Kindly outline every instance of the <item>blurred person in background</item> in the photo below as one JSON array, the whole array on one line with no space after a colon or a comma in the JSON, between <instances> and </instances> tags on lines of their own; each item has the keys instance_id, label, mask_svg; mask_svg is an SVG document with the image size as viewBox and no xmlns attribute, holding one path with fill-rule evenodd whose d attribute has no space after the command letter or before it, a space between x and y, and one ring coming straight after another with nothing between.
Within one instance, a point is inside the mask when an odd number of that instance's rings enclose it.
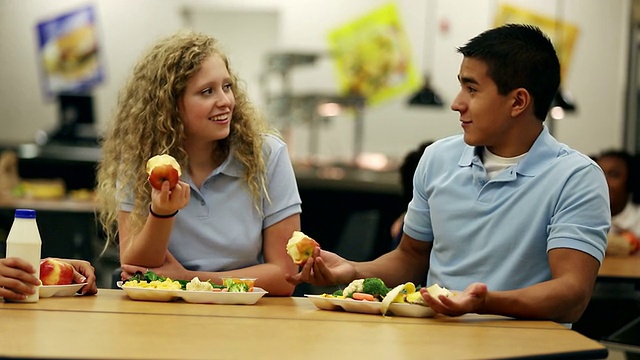
<instances>
[{"instance_id":1,"label":"blurred person in background","mask_svg":"<svg viewBox=\"0 0 640 360\"><path fill-rule=\"evenodd\" d=\"M637 238L640 234L640 207L637 202L639 201L638 186L638 167L636 158L627 152L620 150L609 150L601 153L596 159L597 163L604 171L609 189L610 205L612 220L612 226L610 232L610 241L613 234L622 234L626 232L630 232Z\"/></svg>"},{"instance_id":2,"label":"blurred person in background","mask_svg":"<svg viewBox=\"0 0 640 360\"><path fill-rule=\"evenodd\" d=\"M631 240L630 235L637 240L640 235L640 213L638 183L639 168L637 158L624 150L611 149L602 152L594 158L604 172L608 184L612 219L612 225L608 235L607 256L632 256ZM580 320L574 324L574 329L591 338L599 340L611 334L636 318L640 315L640 292L631 284L597 282L591 300ZM627 355L628 359L632 357L631 353Z\"/></svg>"},{"instance_id":3,"label":"blurred person in background","mask_svg":"<svg viewBox=\"0 0 640 360\"><path fill-rule=\"evenodd\" d=\"M195 277L221 284L221 277L240 277L257 278L255 285L264 289L274 296L290 296L295 288L285 280L285 275L298 269L286 251L286 245L294 230L300 230L301 201L287 147L275 129L270 128L257 109L251 103L245 90L233 71L219 43L212 37L188 30L184 30L160 40L146 52L135 67L131 77L120 95L114 121L102 147L103 157L98 169L98 196L101 211L100 218L109 242L119 240L122 279L147 270L177 280L190 280ZM148 159L159 154L168 154L175 158L182 170L182 177L173 189L166 180L160 190L150 187L146 166Z\"/></svg>"},{"instance_id":4,"label":"blurred person in background","mask_svg":"<svg viewBox=\"0 0 640 360\"><path fill-rule=\"evenodd\" d=\"M430 145L433 141L427 141L422 143L416 148L413 149L406 154L399 169L401 190L401 198L405 206L409 204L413 196L413 180L416 168L423 153L426 147ZM398 245L402 236L402 228L404 221L405 211L393 222L390 231L392 239L392 249Z\"/></svg>"}]
</instances>

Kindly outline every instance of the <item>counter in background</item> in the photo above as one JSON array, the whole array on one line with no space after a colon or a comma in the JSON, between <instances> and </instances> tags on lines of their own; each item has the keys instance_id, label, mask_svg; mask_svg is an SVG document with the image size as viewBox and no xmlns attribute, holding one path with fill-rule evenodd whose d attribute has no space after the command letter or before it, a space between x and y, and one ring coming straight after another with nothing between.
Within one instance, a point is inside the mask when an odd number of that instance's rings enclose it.
<instances>
[{"instance_id":1,"label":"counter in background","mask_svg":"<svg viewBox=\"0 0 640 360\"><path fill-rule=\"evenodd\" d=\"M401 199L399 174L396 169L381 171L369 170L350 165L330 164L315 166L293 163L302 202L302 230L320 243L322 247L353 260L367 260L372 259L390 250L392 245L390 230L391 224L406 208ZM67 190L86 188L92 189L95 185L95 169L102 153L97 146L71 144L49 144L42 146L27 144L4 148L14 150L19 156L19 176L26 179L44 178L64 180ZM78 204L64 200L36 202L37 204L22 204L43 212L38 221L45 234L42 239L50 246L42 253L62 257L82 257L97 263L96 253L86 242L89 236L98 237L93 209L88 207L80 209ZM0 220L0 229L9 229L13 217L8 211L18 204L4 204L5 212ZM76 227L87 236L74 236Z\"/></svg>"}]
</instances>

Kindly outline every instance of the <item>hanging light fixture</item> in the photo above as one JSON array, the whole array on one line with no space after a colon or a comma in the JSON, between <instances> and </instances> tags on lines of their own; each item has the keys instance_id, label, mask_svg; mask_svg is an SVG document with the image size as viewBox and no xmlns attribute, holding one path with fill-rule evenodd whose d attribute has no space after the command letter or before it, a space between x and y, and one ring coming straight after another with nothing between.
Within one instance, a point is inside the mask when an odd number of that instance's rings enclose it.
<instances>
[{"instance_id":1,"label":"hanging light fixture","mask_svg":"<svg viewBox=\"0 0 640 360\"><path fill-rule=\"evenodd\" d=\"M442 99L431 86L431 78L429 74L425 74L421 88L409 98L408 105L413 106L430 106L441 107L445 104ZM435 52L436 32L431 30L433 36L429 45L425 40L423 51L426 57L427 52L430 46L431 48L431 62L430 66L433 67L435 60ZM430 15L429 9L434 15L435 13L434 22L437 15L435 4L431 6L427 6L427 11L425 23L429 25ZM426 35L424 39L428 39Z\"/></svg>"},{"instance_id":2,"label":"hanging light fixture","mask_svg":"<svg viewBox=\"0 0 640 360\"><path fill-rule=\"evenodd\" d=\"M558 120L563 119L566 112L576 112L577 108L571 93L565 89L559 88L552 102L550 113L551 118Z\"/></svg>"},{"instance_id":3,"label":"hanging light fixture","mask_svg":"<svg viewBox=\"0 0 640 360\"><path fill-rule=\"evenodd\" d=\"M562 87L562 82L552 102L549 114L550 117L556 120L563 119L566 113L576 112L577 108L573 96L571 92ZM557 6L556 10L558 19L556 20L555 29L556 39L557 43L562 45L563 49L567 46L564 42L564 33L561 22L564 20L563 11L563 3L561 0L557 0L556 4Z\"/></svg>"},{"instance_id":4,"label":"hanging light fixture","mask_svg":"<svg viewBox=\"0 0 640 360\"><path fill-rule=\"evenodd\" d=\"M444 104L442 100L436 92L432 89L429 78L428 76L425 76L424 82L422 87L409 99L409 105L428 106L441 106Z\"/></svg>"}]
</instances>

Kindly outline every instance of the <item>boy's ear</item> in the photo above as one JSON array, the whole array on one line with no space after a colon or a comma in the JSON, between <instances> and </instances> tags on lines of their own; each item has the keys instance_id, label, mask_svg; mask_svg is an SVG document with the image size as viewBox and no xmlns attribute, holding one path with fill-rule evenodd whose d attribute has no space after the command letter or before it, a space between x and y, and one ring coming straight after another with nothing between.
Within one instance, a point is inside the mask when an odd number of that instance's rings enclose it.
<instances>
[{"instance_id":1,"label":"boy's ear","mask_svg":"<svg viewBox=\"0 0 640 360\"><path fill-rule=\"evenodd\" d=\"M524 88L518 88L512 91L512 108L511 113L512 117L516 117L520 115L528 108L533 106L532 104L533 100L529 92Z\"/></svg>"}]
</instances>

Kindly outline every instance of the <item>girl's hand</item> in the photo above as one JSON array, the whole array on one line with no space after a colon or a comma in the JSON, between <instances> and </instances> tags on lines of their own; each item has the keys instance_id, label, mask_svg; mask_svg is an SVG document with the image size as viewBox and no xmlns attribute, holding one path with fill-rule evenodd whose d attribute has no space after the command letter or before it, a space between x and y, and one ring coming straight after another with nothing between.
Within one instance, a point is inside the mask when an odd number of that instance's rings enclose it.
<instances>
[{"instance_id":1,"label":"girl's hand","mask_svg":"<svg viewBox=\"0 0 640 360\"><path fill-rule=\"evenodd\" d=\"M170 215L183 208L189 203L190 195L190 186L186 183L180 180L173 189L170 189L170 185L168 181L165 181L162 186L161 190L158 190L152 187L151 200L151 208L154 213L161 215Z\"/></svg>"},{"instance_id":2,"label":"girl's hand","mask_svg":"<svg viewBox=\"0 0 640 360\"><path fill-rule=\"evenodd\" d=\"M154 268L148 268L134 265L124 264L121 265L122 271L121 276L123 280L130 278L137 272L145 273L147 271L151 271L158 275L170 278L174 280L191 280L187 271L168 250L164 262L162 266Z\"/></svg>"}]
</instances>

